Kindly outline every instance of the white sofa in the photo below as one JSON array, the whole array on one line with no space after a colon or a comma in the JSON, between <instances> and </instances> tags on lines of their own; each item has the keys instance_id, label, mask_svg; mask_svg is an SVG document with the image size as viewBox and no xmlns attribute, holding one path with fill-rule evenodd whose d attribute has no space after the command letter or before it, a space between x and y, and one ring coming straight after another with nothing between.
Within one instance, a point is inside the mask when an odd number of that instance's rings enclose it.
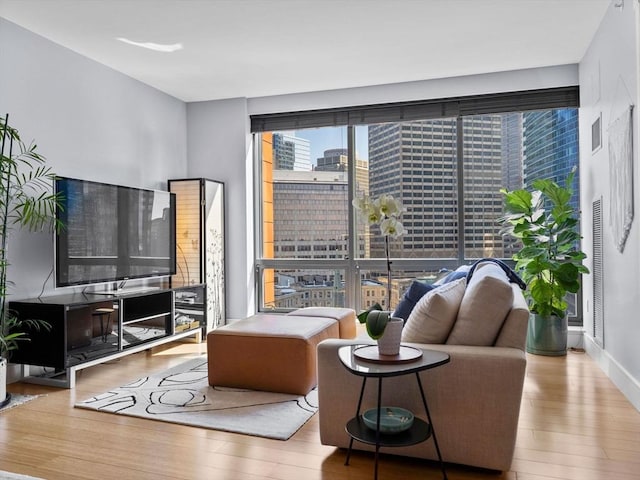
<instances>
[{"instance_id":1,"label":"white sofa","mask_svg":"<svg viewBox=\"0 0 640 480\"><path fill-rule=\"evenodd\" d=\"M450 362L442 366L421 372L420 377L423 384L443 460L447 463L455 463L501 471L510 469L514 451L526 364L525 345L529 311L521 291L516 285L506 282L513 293L506 318L500 319L498 332L489 345L473 345L451 344L453 329L442 344L404 343L408 345L447 352L450 356ZM365 336L354 340L334 339L322 341L318 346L318 382L320 435L322 444L348 448L350 438L345 429L346 422L355 415L362 378L349 373L338 358L338 348L344 345L374 343ZM384 379L382 404L404 407L426 420L414 374ZM437 460L434 441L429 441L409 447L383 448L380 452ZM467 304L467 315L470 307L482 312L491 311L496 302L490 287L480 281L474 290L476 303ZM375 408L377 382L374 378L367 383L362 409ZM354 441L353 448L363 450L374 450L373 446ZM457 324L464 313L464 299L453 321ZM465 289L464 297L470 297L471 282ZM482 327L479 321L473 328L479 331ZM478 293L482 294L482 302L478 304ZM457 339L466 338L457 331Z\"/></svg>"}]
</instances>

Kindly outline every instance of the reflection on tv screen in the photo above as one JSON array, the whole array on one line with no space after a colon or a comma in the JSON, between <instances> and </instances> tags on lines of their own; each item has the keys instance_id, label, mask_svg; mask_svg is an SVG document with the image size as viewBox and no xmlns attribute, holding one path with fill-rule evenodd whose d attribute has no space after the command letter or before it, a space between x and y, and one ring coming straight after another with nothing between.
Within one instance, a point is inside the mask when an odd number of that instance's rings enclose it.
<instances>
[{"instance_id":1,"label":"reflection on tv screen","mask_svg":"<svg viewBox=\"0 0 640 480\"><path fill-rule=\"evenodd\" d=\"M56 191L62 195L62 208L58 210L57 216L65 226L56 236L56 286L76 285L175 274L175 196L169 192L134 188L60 177L56 181Z\"/></svg>"}]
</instances>

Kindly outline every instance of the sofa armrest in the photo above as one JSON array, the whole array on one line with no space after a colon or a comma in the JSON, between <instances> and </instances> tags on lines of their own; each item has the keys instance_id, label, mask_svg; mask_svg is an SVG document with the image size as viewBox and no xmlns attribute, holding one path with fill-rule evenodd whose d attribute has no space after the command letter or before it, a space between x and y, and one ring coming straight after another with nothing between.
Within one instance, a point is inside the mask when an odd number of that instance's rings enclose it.
<instances>
[{"instance_id":1,"label":"sofa armrest","mask_svg":"<svg viewBox=\"0 0 640 480\"><path fill-rule=\"evenodd\" d=\"M450 363L420 373L437 437L444 461L498 470L509 470L514 450L526 363L525 353L517 348L450 345L407 344L418 347L444 351L452 357ZM355 415L362 379L351 374L341 363L337 353L338 347L368 342L330 339L318 344L318 382L320 437L323 444L347 448L349 443L349 437L345 430L345 423ZM419 417L426 419L415 376L410 375L383 379L383 404L407 408ZM437 458L433 443L430 439L426 444L385 450L390 453L433 459ZM368 380L361 409L375 408L377 381ZM370 446L354 441L354 448L370 450Z\"/></svg>"}]
</instances>

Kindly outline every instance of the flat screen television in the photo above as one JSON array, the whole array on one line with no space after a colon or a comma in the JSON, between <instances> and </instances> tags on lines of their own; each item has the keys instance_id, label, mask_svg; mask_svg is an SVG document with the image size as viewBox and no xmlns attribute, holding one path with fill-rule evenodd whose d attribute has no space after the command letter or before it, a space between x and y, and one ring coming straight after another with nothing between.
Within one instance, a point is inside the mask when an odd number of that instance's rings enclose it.
<instances>
[{"instance_id":1,"label":"flat screen television","mask_svg":"<svg viewBox=\"0 0 640 480\"><path fill-rule=\"evenodd\" d=\"M142 189L63 177L56 177L54 190L61 195L61 204L56 213L56 217L64 226L55 234L55 283L57 287L113 282L150 277L174 275L176 270L175 244L176 221L175 194L165 191Z\"/></svg>"}]
</instances>

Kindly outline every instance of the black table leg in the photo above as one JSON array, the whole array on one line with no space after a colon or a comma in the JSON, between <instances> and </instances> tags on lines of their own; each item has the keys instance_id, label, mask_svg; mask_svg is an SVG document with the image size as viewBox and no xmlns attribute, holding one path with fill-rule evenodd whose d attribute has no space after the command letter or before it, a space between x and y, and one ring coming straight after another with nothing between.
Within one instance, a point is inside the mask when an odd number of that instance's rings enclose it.
<instances>
[{"instance_id":1,"label":"black table leg","mask_svg":"<svg viewBox=\"0 0 640 480\"><path fill-rule=\"evenodd\" d=\"M378 476L378 466L380 443L380 434L381 406L382 380L382 377L379 377L378 380L377 405L377 415L376 432L375 455L374 480L377 480Z\"/></svg>"},{"instance_id":2,"label":"black table leg","mask_svg":"<svg viewBox=\"0 0 640 480\"><path fill-rule=\"evenodd\" d=\"M363 379L359 398L356 413L356 418L360 415L361 405L366 384L367 377L363 377ZM351 437L345 462L345 465L349 465L350 455L351 455L354 439L355 438Z\"/></svg>"},{"instance_id":3,"label":"black table leg","mask_svg":"<svg viewBox=\"0 0 640 480\"><path fill-rule=\"evenodd\" d=\"M420 373L416 372L416 376L423 403L429 423L431 427L431 431L433 438L440 465L443 475L444 480L448 480L441 454L437 440L435 429L431 418L423 388L420 378L419 374Z\"/></svg>"}]
</instances>

